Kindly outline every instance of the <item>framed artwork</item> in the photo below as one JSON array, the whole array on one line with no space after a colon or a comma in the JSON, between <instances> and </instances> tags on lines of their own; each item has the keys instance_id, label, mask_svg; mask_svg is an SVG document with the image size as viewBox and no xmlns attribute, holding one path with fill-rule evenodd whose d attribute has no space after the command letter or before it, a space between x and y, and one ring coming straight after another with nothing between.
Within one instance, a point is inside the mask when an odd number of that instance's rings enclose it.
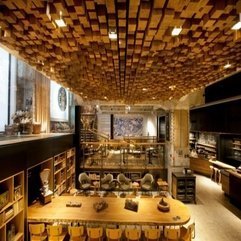
<instances>
[{"instance_id":1,"label":"framed artwork","mask_svg":"<svg viewBox=\"0 0 241 241\"><path fill-rule=\"evenodd\" d=\"M141 136L143 133L143 118L142 116L138 116L124 115L125 116L119 115L114 115L114 137L131 136Z\"/></svg>"}]
</instances>

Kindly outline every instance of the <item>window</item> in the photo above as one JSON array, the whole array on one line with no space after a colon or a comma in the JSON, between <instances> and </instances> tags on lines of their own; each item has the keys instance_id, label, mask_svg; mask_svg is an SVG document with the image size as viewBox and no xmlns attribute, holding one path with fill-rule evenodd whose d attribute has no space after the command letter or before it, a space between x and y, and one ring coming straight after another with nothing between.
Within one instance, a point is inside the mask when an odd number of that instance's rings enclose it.
<instances>
[{"instance_id":1,"label":"window","mask_svg":"<svg viewBox=\"0 0 241 241\"><path fill-rule=\"evenodd\" d=\"M0 49L0 93L0 97L1 95L0 102L1 109L0 118L0 131L4 131L5 129L5 125L8 124L8 106L9 100L8 102L9 94L9 56L10 56L8 52L1 48Z\"/></svg>"}]
</instances>

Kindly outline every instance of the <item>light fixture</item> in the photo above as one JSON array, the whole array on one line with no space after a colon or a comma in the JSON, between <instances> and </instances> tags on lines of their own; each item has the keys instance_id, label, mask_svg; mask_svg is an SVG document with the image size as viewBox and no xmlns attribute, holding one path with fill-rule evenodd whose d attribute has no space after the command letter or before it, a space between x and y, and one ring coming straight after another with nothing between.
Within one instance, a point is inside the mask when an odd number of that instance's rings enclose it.
<instances>
[{"instance_id":1,"label":"light fixture","mask_svg":"<svg viewBox=\"0 0 241 241\"><path fill-rule=\"evenodd\" d=\"M109 38L112 40L116 40L117 39L117 35L116 30L110 30L109 33Z\"/></svg>"},{"instance_id":2,"label":"light fixture","mask_svg":"<svg viewBox=\"0 0 241 241\"><path fill-rule=\"evenodd\" d=\"M174 27L171 34L173 35L171 36L177 36L181 33L182 29L182 27Z\"/></svg>"},{"instance_id":3,"label":"light fixture","mask_svg":"<svg viewBox=\"0 0 241 241\"><path fill-rule=\"evenodd\" d=\"M239 22L238 22L232 26L234 27L230 28L233 30L237 30L241 29L241 12L239 15Z\"/></svg>"},{"instance_id":4,"label":"light fixture","mask_svg":"<svg viewBox=\"0 0 241 241\"><path fill-rule=\"evenodd\" d=\"M224 65L224 69L230 68L231 66L231 65L228 61L228 63Z\"/></svg>"},{"instance_id":5,"label":"light fixture","mask_svg":"<svg viewBox=\"0 0 241 241\"><path fill-rule=\"evenodd\" d=\"M168 87L169 89L173 91L174 89L175 91L176 85L172 85Z\"/></svg>"},{"instance_id":6,"label":"light fixture","mask_svg":"<svg viewBox=\"0 0 241 241\"><path fill-rule=\"evenodd\" d=\"M144 88L141 90L146 91L147 91L147 88Z\"/></svg>"},{"instance_id":7,"label":"light fixture","mask_svg":"<svg viewBox=\"0 0 241 241\"><path fill-rule=\"evenodd\" d=\"M60 11L60 19L55 20L55 24L56 23L58 27L66 27L67 26L63 19L62 18L62 11Z\"/></svg>"}]
</instances>

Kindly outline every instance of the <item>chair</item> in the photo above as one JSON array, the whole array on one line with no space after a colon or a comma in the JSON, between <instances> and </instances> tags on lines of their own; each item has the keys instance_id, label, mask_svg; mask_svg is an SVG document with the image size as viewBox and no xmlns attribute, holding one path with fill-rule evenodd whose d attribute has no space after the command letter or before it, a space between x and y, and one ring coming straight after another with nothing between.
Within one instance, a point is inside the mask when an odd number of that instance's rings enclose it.
<instances>
[{"instance_id":1,"label":"chair","mask_svg":"<svg viewBox=\"0 0 241 241\"><path fill-rule=\"evenodd\" d=\"M122 233L122 230L118 228L110 229L112 228L106 228L106 233L107 241L119 241L121 237Z\"/></svg>"},{"instance_id":2,"label":"chair","mask_svg":"<svg viewBox=\"0 0 241 241\"><path fill-rule=\"evenodd\" d=\"M161 234L161 230L159 229L145 229L144 232L145 238L147 241L152 240L150 241L155 241L153 240L158 241L160 238Z\"/></svg>"},{"instance_id":3,"label":"chair","mask_svg":"<svg viewBox=\"0 0 241 241\"><path fill-rule=\"evenodd\" d=\"M109 191L114 189L115 187L115 183L113 181L113 175L109 173L110 174L108 174L103 178L101 180L101 188L106 191Z\"/></svg>"},{"instance_id":4,"label":"chair","mask_svg":"<svg viewBox=\"0 0 241 241\"><path fill-rule=\"evenodd\" d=\"M122 191L126 191L130 189L131 185L131 179L127 178L123 173L120 173L119 175L118 173L117 180L119 184L119 186Z\"/></svg>"},{"instance_id":5,"label":"chair","mask_svg":"<svg viewBox=\"0 0 241 241\"><path fill-rule=\"evenodd\" d=\"M193 224L190 224L187 228L183 226L182 228L181 226L180 233L181 231L180 235L180 239L183 241L190 241L195 238L195 223L191 223Z\"/></svg>"},{"instance_id":6,"label":"chair","mask_svg":"<svg viewBox=\"0 0 241 241\"><path fill-rule=\"evenodd\" d=\"M68 241L84 241L86 237L84 234L84 226L68 226L68 232L70 236L70 240Z\"/></svg>"},{"instance_id":7,"label":"chair","mask_svg":"<svg viewBox=\"0 0 241 241\"><path fill-rule=\"evenodd\" d=\"M47 239L47 235L45 231L45 226L42 222L41 224L29 224L30 240L31 241L43 241Z\"/></svg>"},{"instance_id":8,"label":"chair","mask_svg":"<svg viewBox=\"0 0 241 241\"><path fill-rule=\"evenodd\" d=\"M151 175L153 174L148 173L146 174L145 175L142 179L141 178L140 185L142 190L145 191L151 191L152 189L153 184L154 180L153 176Z\"/></svg>"},{"instance_id":9,"label":"chair","mask_svg":"<svg viewBox=\"0 0 241 241\"><path fill-rule=\"evenodd\" d=\"M163 240L168 241L178 241L180 238L180 227L164 227L164 236Z\"/></svg>"},{"instance_id":10,"label":"chair","mask_svg":"<svg viewBox=\"0 0 241 241\"><path fill-rule=\"evenodd\" d=\"M62 225L48 225L47 227L48 237L48 241L63 241L65 239L66 233L64 232L63 231Z\"/></svg>"},{"instance_id":11,"label":"chair","mask_svg":"<svg viewBox=\"0 0 241 241\"><path fill-rule=\"evenodd\" d=\"M137 229L127 229L129 228L125 229L125 235L128 241L129 240L136 241L140 240L141 236L141 230Z\"/></svg>"},{"instance_id":12,"label":"chair","mask_svg":"<svg viewBox=\"0 0 241 241\"><path fill-rule=\"evenodd\" d=\"M100 240L98 241L102 240L103 236L103 228L101 227L97 227L93 228L87 228L88 241L95 241Z\"/></svg>"},{"instance_id":13,"label":"chair","mask_svg":"<svg viewBox=\"0 0 241 241\"><path fill-rule=\"evenodd\" d=\"M80 174L78 179L80 184L80 189L85 192L89 189L90 189L91 185L91 180L88 175L84 172Z\"/></svg>"}]
</instances>

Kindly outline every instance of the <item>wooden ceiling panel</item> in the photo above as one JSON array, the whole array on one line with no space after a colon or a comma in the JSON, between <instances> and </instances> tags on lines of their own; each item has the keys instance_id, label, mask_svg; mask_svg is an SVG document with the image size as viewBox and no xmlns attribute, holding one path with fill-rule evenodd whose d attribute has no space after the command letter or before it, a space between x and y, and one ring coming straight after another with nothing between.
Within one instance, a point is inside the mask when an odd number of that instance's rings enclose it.
<instances>
[{"instance_id":1,"label":"wooden ceiling panel","mask_svg":"<svg viewBox=\"0 0 241 241\"><path fill-rule=\"evenodd\" d=\"M32 65L85 99L93 100L112 101L131 104L137 103L158 102L170 99L178 99L188 93L204 86L241 67L241 31L230 30L232 26L238 21L241 10L241 0L229 1L224 0L216 1L202 0L198 1L188 0L181 1L173 0L137 0L133 1L121 0L57 0L53 1L37 0L0 0L0 42L9 48L18 51L19 55ZM173 37L171 33L174 27L183 27L179 36ZM55 21L62 18L68 26L61 28L57 27ZM108 37L110 30L117 32L117 39L113 40ZM233 67L224 70L223 66L229 62ZM50 10L48 15L47 4Z\"/></svg>"}]
</instances>

